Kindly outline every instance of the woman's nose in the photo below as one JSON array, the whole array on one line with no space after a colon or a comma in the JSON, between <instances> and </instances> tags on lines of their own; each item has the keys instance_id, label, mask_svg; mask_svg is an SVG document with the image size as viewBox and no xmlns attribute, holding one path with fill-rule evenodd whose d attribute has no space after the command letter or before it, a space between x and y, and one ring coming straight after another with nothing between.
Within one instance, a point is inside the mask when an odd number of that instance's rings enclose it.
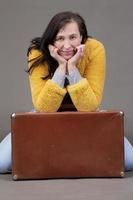
<instances>
[{"instance_id":1,"label":"woman's nose","mask_svg":"<svg viewBox=\"0 0 133 200\"><path fill-rule=\"evenodd\" d=\"M64 41L64 48L68 49L69 48L71 47L70 41Z\"/></svg>"}]
</instances>

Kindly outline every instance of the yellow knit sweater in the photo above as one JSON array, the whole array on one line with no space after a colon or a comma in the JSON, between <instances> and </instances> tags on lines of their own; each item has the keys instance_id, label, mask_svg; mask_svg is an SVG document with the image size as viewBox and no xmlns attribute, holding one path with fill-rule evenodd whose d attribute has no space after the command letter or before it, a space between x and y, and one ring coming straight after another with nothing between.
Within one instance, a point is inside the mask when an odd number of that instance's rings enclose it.
<instances>
[{"instance_id":1,"label":"yellow knit sweater","mask_svg":"<svg viewBox=\"0 0 133 200\"><path fill-rule=\"evenodd\" d=\"M103 44L95 39L88 38L85 44L84 54L77 63L77 67L83 79L77 83L72 85L68 85L65 89L56 84L50 79L43 80L42 78L49 74L47 63L41 64L33 70L29 77L32 99L34 107L37 111L42 112L54 112L58 110L61 104L66 93L68 92L71 98L74 105L78 111L95 111L99 106L101 102L104 84L105 76L105 67L106 63L105 54L105 50ZM33 49L29 54L28 61L38 57L42 53L38 50ZM29 62L29 68L33 62L33 61Z\"/></svg>"}]
</instances>

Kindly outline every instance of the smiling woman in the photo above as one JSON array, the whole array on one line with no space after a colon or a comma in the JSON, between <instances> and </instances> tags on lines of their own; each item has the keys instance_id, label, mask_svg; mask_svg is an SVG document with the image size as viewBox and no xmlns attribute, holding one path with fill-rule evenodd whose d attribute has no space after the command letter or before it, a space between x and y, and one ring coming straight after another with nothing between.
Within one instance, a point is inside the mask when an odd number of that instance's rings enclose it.
<instances>
[{"instance_id":1,"label":"smiling woman","mask_svg":"<svg viewBox=\"0 0 133 200\"><path fill-rule=\"evenodd\" d=\"M63 12L55 15L51 20L46 29L40 38L34 38L31 42L31 44L28 50L28 57L29 69L28 69L32 98L35 109L40 112L49 112L65 110L65 108L80 111L95 111L99 106L101 102L104 84L105 74L105 50L103 44L97 40L93 38L88 36L87 30L84 19L80 15L76 13L68 12Z\"/></svg>"},{"instance_id":2,"label":"smiling woman","mask_svg":"<svg viewBox=\"0 0 133 200\"><path fill-rule=\"evenodd\" d=\"M62 12L57 14L52 18L42 36L35 38L32 40L27 52L28 60L28 72L33 103L35 111L42 112L71 111L96 111L100 104L102 99L104 85L106 66L106 59L104 46L101 42L94 38L88 36L84 19L79 14L70 12ZM0 143L0 172L7 172L11 170L11 133ZM125 137L124 143L125 147L125 170L129 170L133 169L133 147Z\"/></svg>"}]
</instances>

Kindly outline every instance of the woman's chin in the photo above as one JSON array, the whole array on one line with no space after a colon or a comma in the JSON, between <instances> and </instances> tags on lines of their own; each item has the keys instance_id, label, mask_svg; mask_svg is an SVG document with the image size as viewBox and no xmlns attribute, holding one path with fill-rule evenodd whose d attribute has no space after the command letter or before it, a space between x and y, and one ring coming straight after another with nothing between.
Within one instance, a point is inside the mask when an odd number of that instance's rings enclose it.
<instances>
[{"instance_id":1,"label":"woman's chin","mask_svg":"<svg viewBox=\"0 0 133 200\"><path fill-rule=\"evenodd\" d=\"M70 55L66 56L68 55L62 57L64 58L64 59L68 61L70 59L74 56Z\"/></svg>"}]
</instances>

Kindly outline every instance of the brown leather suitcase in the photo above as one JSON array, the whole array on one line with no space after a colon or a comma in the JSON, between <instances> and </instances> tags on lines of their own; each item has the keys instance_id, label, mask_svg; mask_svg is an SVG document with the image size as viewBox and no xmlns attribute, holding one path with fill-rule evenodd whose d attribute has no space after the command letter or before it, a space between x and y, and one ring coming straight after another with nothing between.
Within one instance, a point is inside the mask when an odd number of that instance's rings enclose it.
<instances>
[{"instance_id":1,"label":"brown leather suitcase","mask_svg":"<svg viewBox=\"0 0 133 200\"><path fill-rule=\"evenodd\" d=\"M92 177L124 177L124 116L122 111L98 111L96 112L67 112L45 113L16 113L12 114L11 119L12 145L12 172L14 180L27 179L36 179L59 178L69 178Z\"/></svg>"}]
</instances>

